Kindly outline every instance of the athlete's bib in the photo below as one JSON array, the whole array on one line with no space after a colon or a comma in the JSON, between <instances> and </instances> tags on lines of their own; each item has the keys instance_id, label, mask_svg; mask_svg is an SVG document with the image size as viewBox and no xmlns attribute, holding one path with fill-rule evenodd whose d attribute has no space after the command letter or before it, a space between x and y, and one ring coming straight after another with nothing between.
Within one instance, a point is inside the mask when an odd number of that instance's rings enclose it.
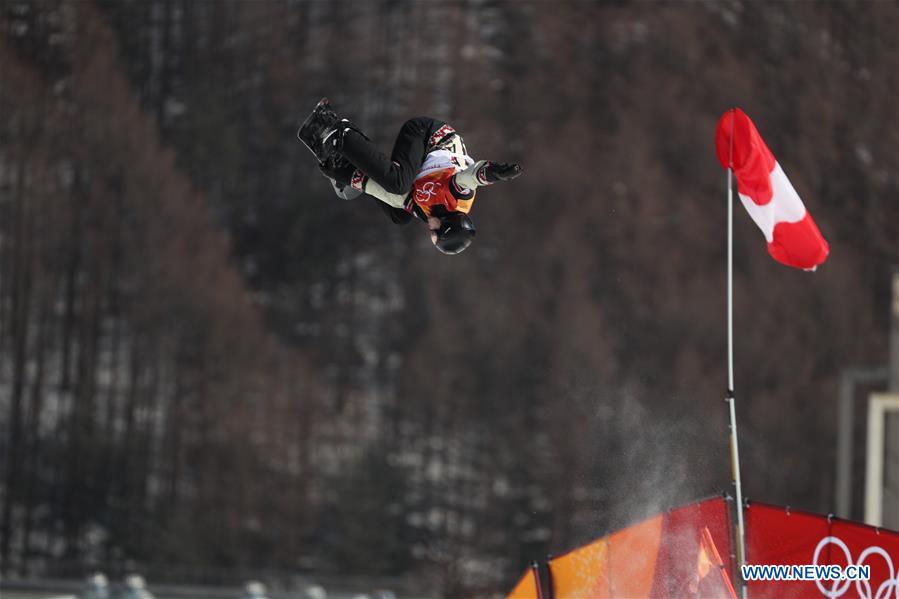
<instances>
[{"instance_id":1,"label":"athlete's bib","mask_svg":"<svg viewBox=\"0 0 899 599\"><path fill-rule=\"evenodd\" d=\"M420 207L426 216L430 216L433 209L437 206L443 206L447 211L469 213L474 197L474 191L467 193L458 188L453 180L454 175L474 163L472 158L463 154L456 154L446 150L435 150L427 155L413 186L411 197L412 202ZM408 209L412 209L411 204Z\"/></svg>"}]
</instances>

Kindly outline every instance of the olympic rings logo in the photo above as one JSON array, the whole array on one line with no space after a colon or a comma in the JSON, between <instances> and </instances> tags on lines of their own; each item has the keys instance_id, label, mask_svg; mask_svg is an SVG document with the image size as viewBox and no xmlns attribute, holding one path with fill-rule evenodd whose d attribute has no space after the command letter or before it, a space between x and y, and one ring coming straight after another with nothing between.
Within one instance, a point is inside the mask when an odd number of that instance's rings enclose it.
<instances>
[{"instance_id":1,"label":"olympic rings logo","mask_svg":"<svg viewBox=\"0 0 899 599\"><path fill-rule=\"evenodd\" d=\"M842 550L848 565L865 565L866 560L873 556L881 556L886 564L889 572L887 580L881 583L873 596L870 580L854 580L859 597L863 599L890 599L894 592L899 599L899 573L894 568L891 557L884 549L878 546L872 546L865 549L860 555L857 562L853 561L849 548L842 540L834 536L827 536L818 543L814 553L813 564L818 565L818 560L822 551L827 545L832 544ZM846 593L853 581L849 580L833 580L829 591L822 580L815 580L816 584L821 593L827 597L832 598L840 597Z\"/></svg>"},{"instance_id":2,"label":"olympic rings logo","mask_svg":"<svg viewBox=\"0 0 899 599\"><path fill-rule=\"evenodd\" d=\"M431 182L429 181L416 190L416 199L421 203L427 203L438 193L438 189L442 185L438 182Z\"/></svg>"}]
</instances>

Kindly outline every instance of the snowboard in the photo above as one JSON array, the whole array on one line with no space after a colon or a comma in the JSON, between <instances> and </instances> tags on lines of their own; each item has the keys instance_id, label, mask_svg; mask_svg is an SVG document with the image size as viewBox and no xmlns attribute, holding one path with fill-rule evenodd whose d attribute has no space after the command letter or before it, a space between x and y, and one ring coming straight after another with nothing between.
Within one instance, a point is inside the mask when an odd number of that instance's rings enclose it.
<instances>
[{"instance_id":1,"label":"snowboard","mask_svg":"<svg viewBox=\"0 0 899 599\"><path fill-rule=\"evenodd\" d=\"M332 108L327 98L322 98L297 131L297 137L313 154L321 166L331 161L335 162L346 161L346 159L325 150L323 143L323 136L341 120ZM342 199L349 200L360 196L362 192L328 178L337 196Z\"/></svg>"},{"instance_id":2,"label":"snowboard","mask_svg":"<svg viewBox=\"0 0 899 599\"><path fill-rule=\"evenodd\" d=\"M316 157L320 163L324 163L328 155L323 146L323 135L330 129L337 125L339 118L336 113L331 107L330 102L327 98L322 98L301 125L297 132L297 136Z\"/></svg>"}]
</instances>

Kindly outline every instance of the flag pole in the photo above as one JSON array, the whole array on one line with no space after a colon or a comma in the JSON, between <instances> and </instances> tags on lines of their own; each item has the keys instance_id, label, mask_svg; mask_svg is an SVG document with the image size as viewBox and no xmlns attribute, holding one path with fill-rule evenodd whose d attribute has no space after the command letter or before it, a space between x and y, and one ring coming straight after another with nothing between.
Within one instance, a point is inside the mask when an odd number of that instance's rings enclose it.
<instances>
[{"instance_id":1,"label":"flag pole","mask_svg":"<svg viewBox=\"0 0 899 599\"><path fill-rule=\"evenodd\" d=\"M738 569L737 576L743 599L747 598L747 587L742 575L742 567L745 563L745 553L743 507L737 432L734 386L733 333L733 188L732 184L733 168L733 140L735 111L732 107L731 114L730 155L727 173L727 327L728 349L728 383L726 399L729 405L730 421L730 441L733 481L735 488L737 508L737 547Z\"/></svg>"}]
</instances>

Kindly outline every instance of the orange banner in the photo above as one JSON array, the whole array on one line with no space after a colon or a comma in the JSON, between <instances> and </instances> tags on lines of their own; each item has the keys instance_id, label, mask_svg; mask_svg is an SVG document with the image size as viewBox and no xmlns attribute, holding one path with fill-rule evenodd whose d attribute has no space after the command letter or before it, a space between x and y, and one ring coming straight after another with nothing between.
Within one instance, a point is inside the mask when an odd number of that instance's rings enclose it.
<instances>
[{"instance_id":1,"label":"orange banner","mask_svg":"<svg viewBox=\"0 0 899 599\"><path fill-rule=\"evenodd\" d=\"M507 599L541 599L540 588L536 573L535 568L531 568L525 573L507 597Z\"/></svg>"},{"instance_id":2,"label":"orange banner","mask_svg":"<svg viewBox=\"0 0 899 599\"><path fill-rule=\"evenodd\" d=\"M553 597L578 598L583 598L607 596L609 587L608 580L608 543L605 537L594 542L551 560L549 564Z\"/></svg>"},{"instance_id":3,"label":"orange banner","mask_svg":"<svg viewBox=\"0 0 899 599\"><path fill-rule=\"evenodd\" d=\"M723 498L693 504L652 518L612 534L551 560L548 565L553 599L595 599L615 597L736 597L731 579L728 506Z\"/></svg>"},{"instance_id":4,"label":"orange banner","mask_svg":"<svg viewBox=\"0 0 899 599\"><path fill-rule=\"evenodd\" d=\"M655 567L662 536L663 516L660 515L610 535L555 559L550 562L554 597L558 598L585 599L599 597L648 597L653 586Z\"/></svg>"}]
</instances>

